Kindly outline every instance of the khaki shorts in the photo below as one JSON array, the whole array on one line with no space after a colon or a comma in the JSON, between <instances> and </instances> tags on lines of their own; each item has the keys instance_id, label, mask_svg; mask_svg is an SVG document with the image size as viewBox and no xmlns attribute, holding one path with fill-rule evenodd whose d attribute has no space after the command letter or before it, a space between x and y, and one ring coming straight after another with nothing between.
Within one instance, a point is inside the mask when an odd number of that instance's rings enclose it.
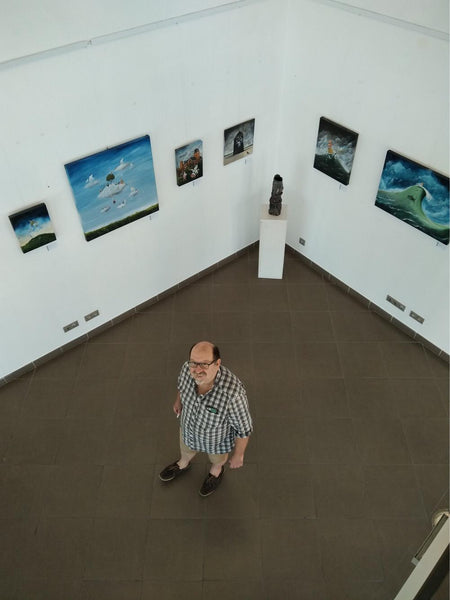
<instances>
[{"instance_id":1,"label":"khaki shorts","mask_svg":"<svg viewBox=\"0 0 450 600\"><path fill-rule=\"evenodd\" d=\"M198 452L198 451L190 449L188 446L186 446L182 438L181 429L180 430L180 447L181 455L188 456L190 461ZM223 464L227 461L228 453L222 454L208 454L209 459L212 464Z\"/></svg>"}]
</instances>

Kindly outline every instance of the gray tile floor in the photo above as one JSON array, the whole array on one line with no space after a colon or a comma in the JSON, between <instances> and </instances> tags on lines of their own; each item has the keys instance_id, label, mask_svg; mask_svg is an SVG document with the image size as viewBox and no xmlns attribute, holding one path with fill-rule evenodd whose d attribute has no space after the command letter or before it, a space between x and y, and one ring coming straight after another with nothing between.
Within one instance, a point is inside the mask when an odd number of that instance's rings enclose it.
<instances>
[{"instance_id":1,"label":"gray tile floor","mask_svg":"<svg viewBox=\"0 0 450 600\"><path fill-rule=\"evenodd\" d=\"M409 562L429 531L434 510L448 506L448 365L305 265L299 258L286 254L284 280L258 280L255 247L235 261L0 390L1 497L0 598L4 600L202 600L391 600L413 567ZM218 493L204 500L197 493L208 467L204 456L197 457L189 475L164 486L157 473L177 456L177 422L172 413L177 374L192 342L206 337L218 343L225 363L246 383L255 426L244 469L227 472ZM449 598L443 587L435 599Z\"/></svg>"}]
</instances>

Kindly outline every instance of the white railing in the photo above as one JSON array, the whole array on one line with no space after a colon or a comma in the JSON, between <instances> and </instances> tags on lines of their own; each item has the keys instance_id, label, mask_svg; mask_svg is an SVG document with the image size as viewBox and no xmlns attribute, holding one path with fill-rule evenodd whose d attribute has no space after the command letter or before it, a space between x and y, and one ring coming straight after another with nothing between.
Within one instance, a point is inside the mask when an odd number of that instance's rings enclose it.
<instances>
[{"instance_id":1,"label":"white railing","mask_svg":"<svg viewBox=\"0 0 450 600\"><path fill-rule=\"evenodd\" d=\"M435 525L432 531L416 554L412 561L415 567L401 589L393 600L414 600L419 597L420 592L427 582L436 566L442 558L449 545L449 537L450 533L448 512L444 511Z\"/></svg>"}]
</instances>

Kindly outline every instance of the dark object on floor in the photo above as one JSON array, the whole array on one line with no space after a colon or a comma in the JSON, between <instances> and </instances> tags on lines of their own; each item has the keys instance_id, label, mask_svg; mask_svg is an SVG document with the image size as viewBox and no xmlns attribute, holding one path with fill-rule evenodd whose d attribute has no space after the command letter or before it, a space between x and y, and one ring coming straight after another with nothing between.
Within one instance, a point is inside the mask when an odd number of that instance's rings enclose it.
<instances>
[{"instance_id":1,"label":"dark object on floor","mask_svg":"<svg viewBox=\"0 0 450 600\"><path fill-rule=\"evenodd\" d=\"M278 174L276 174L273 179L272 191L270 199L269 215L279 216L281 212L282 197L283 187L283 181L282 177Z\"/></svg>"},{"instance_id":2,"label":"dark object on floor","mask_svg":"<svg viewBox=\"0 0 450 600\"><path fill-rule=\"evenodd\" d=\"M223 477L224 472L224 468L222 465L222 470L218 477L216 477L213 475L209 474L204 481L200 490L199 493L202 497L208 496L214 492L220 484Z\"/></svg>"},{"instance_id":3,"label":"dark object on floor","mask_svg":"<svg viewBox=\"0 0 450 600\"><path fill-rule=\"evenodd\" d=\"M191 465L190 464L182 470L176 462L169 465L162 470L159 475L160 480L165 482L170 481L174 479L183 473L189 470Z\"/></svg>"}]
</instances>

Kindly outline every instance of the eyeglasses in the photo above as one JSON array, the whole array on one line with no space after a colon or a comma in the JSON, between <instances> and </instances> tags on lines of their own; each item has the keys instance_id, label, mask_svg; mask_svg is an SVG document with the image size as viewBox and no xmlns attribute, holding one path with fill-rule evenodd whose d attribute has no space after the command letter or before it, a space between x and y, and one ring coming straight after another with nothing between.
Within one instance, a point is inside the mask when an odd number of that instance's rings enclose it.
<instances>
[{"instance_id":1,"label":"eyeglasses","mask_svg":"<svg viewBox=\"0 0 450 600\"><path fill-rule=\"evenodd\" d=\"M202 362L188 361L188 365L190 369L192 369L198 367L203 368L201 369L206 369L214 363L217 361L215 360L210 361L212 362Z\"/></svg>"}]
</instances>

